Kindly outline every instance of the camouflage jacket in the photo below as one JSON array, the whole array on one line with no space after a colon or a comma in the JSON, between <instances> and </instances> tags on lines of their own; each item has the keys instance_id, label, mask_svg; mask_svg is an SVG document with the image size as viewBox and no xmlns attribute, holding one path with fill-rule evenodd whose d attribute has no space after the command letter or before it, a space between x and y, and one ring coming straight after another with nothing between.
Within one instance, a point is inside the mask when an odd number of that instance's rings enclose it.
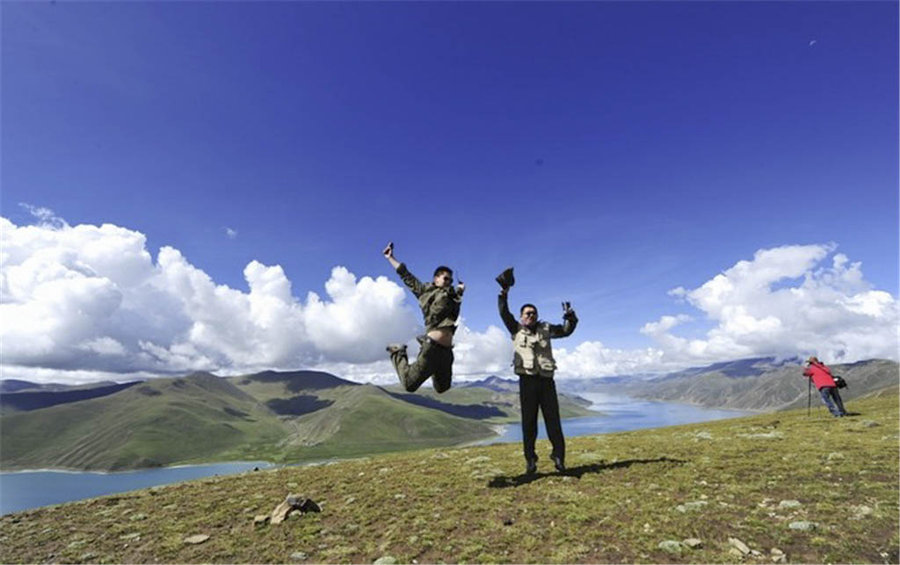
<instances>
[{"instance_id":1,"label":"camouflage jacket","mask_svg":"<svg viewBox=\"0 0 900 565\"><path fill-rule=\"evenodd\" d=\"M438 287L431 283L424 284L411 273L410 273L403 262L397 268L397 272L401 279L417 298L423 314L426 332L436 329L449 329L455 333L462 300L462 293L453 287Z\"/></svg>"},{"instance_id":2,"label":"camouflage jacket","mask_svg":"<svg viewBox=\"0 0 900 565\"><path fill-rule=\"evenodd\" d=\"M498 298L498 307L501 318L512 336L514 347L514 358L513 362L514 372L518 375L538 375L543 377L552 378L556 369L556 364L552 354L551 339L556 338L566 337L573 333L578 321L573 311L568 315L564 317L564 324L560 325L551 324L544 321L539 321L532 327L525 326L515 319L509 310L506 295L500 294Z\"/></svg>"}]
</instances>

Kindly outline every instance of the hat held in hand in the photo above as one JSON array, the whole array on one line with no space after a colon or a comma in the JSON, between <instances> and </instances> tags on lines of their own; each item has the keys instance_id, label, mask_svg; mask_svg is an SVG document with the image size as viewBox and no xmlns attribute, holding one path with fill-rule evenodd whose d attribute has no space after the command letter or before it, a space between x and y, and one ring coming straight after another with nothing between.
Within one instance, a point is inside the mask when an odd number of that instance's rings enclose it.
<instances>
[{"instance_id":1,"label":"hat held in hand","mask_svg":"<svg viewBox=\"0 0 900 565\"><path fill-rule=\"evenodd\" d=\"M515 282L512 266L503 271L500 275L496 277L496 280L502 289L507 289L513 286Z\"/></svg>"}]
</instances>

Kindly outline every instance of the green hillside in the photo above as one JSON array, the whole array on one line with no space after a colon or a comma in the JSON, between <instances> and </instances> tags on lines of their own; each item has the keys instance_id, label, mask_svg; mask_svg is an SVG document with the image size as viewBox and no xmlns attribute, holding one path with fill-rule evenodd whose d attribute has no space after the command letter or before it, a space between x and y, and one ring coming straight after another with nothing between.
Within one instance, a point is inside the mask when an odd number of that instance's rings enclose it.
<instances>
[{"instance_id":1,"label":"green hillside","mask_svg":"<svg viewBox=\"0 0 900 565\"><path fill-rule=\"evenodd\" d=\"M638 380L615 384L616 391L620 393L655 400L696 404L710 407L751 410L773 410L806 407L808 392L807 379L802 376L803 366L796 364L789 364L770 368L759 373L742 374L726 373L720 370L698 371L683 376L678 374L655 380ZM897 362L877 359L850 364L839 364L831 366L834 373L844 376L850 385L841 391L842 398L851 403L856 398L898 383L900 372ZM813 389L813 402L819 402ZM602 385L597 391L604 391Z\"/></svg>"},{"instance_id":2,"label":"green hillside","mask_svg":"<svg viewBox=\"0 0 900 565\"><path fill-rule=\"evenodd\" d=\"M254 399L218 377L201 373L182 378L150 380L112 395L4 416L0 422L0 450L4 470L20 468L62 468L96 470L119 470L223 459L225 452L241 445L246 458L254 459L256 446L275 443L286 435L282 423L269 411L259 405Z\"/></svg>"},{"instance_id":3,"label":"green hillside","mask_svg":"<svg viewBox=\"0 0 900 565\"><path fill-rule=\"evenodd\" d=\"M0 517L0 562L135 563L371 563L389 556L400 563L897 563L900 558L898 393L896 388L854 402L857 416L836 419L802 409L699 424L568 439L568 474L551 473L548 442L539 440L539 475L523 477L520 444L431 449L307 467L291 467L194 481L23 512ZM323 508L321 514L292 514L284 524L254 524L254 516L270 513L290 493L311 498ZM186 542L195 535L209 536L200 544Z\"/></svg>"},{"instance_id":4,"label":"green hillside","mask_svg":"<svg viewBox=\"0 0 900 565\"><path fill-rule=\"evenodd\" d=\"M432 388L423 387L413 394L406 393L404 389L398 385L382 387L392 395L407 402L431 407L435 409L493 423L515 423L520 421L521 417L520 403L517 388L512 392L500 391L479 387L455 387L441 394L437 394ZM562 418L570 418L598 416L598 412L589 409L590 402L577 396L559 393L560 414ZM512 384L517 387L517 383Z\"/></svg>"},{"instance_id":5,"label":"green hillside","mask_svg":"<svg viewBox=\"0 0 900 565\"><path fill-rule=\"evenodd\" d=\"M47 468L98 470L119 470L214 461L263 460L286 463L459 444L488 437L494 432L489 424L416 405L391 396L376 386L355 384L322 372L305 371L290 373L269 372L226 379L203 373L181 378L151 380L110 395L0 417L0 461L4 470Z\"/></svg>"}]
</instances>

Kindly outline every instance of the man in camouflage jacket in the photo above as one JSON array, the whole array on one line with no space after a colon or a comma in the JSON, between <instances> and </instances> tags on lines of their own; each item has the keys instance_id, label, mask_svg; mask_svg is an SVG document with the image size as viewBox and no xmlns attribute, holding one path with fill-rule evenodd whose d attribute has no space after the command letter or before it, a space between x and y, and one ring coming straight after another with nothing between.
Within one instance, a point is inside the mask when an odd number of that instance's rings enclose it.
<instances>
[{"instance_id":1,"label":"man in camouflage jacket","mask_svg":"<svg viewBox=\"0 0 900 565\"><path fill-rule=\"evenodd\" d=\"M404 263L399 262L394 256L393 242L382 251L385 257L396 271L404 283L417 298L424 317L426 334L417 338L421 346L417 359L413 364L409 363L405 344L389 344L387 348L401 383L408 392L415 392L429 377L433 377L433 385L436 392L442 393L451 388L453 355L452 346L452 339L455 332L465 285L461 281L457 287L453 287L453 271L447 267L441 265L435 270L432 283L424 284L407 269Z\"/></svg>"},{"instance_id":2,"label":"man in camouflage jacket","mask_svg":"<svg viewBox=\"0 0 900 565\"><path fill-rule=\"evenodd\" d=\"M573 333L578 320L569 303L563 303L563 325L555 325L538 319L537 308L531 304L524 304L520 310L520 320L516 320L510 312L506 296L513 281L511 269L497 278L501 286L498 302L499 313L513 340L514 348L514 371L519 377L519 390L522 419L523 445L526 462L526 473L533 474L537 469L537 456L535 449L537 434L537 412L540 407L552 448L551 459L559 472L565 471L565 443L560 420L558 399L554 379L556 364L552 354L551 339L566 337Z\"/></svg>"}]
</instances>

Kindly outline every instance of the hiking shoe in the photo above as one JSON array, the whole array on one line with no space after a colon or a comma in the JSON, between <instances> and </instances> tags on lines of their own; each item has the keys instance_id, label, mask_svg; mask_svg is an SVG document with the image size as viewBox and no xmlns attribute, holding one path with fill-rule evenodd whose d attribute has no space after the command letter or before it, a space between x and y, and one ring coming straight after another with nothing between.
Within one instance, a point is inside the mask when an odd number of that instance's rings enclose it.
<instances>
[{"instance_id":1,"label":"hiking shoe","mask_svg":"<svg viewBox=\"0 0 900 565\"><path fill-rule=\"evenodd\" d=\"M528 460L526 463L526 473L527 475L531 475L536 474L537 470L537 461L535 460Z\"/></svg>"},{"instance_id":2,"label":"hiking shoe","mask_svg":"<svg viewBox=\"0 0 900 565\"><path fill-rule=\"evenodd\" d=\"M561 473L565 472L566 468L562 459L556 455L551 458L557 471Z\"/></svg>"},{"instance_id":3,"label":"hiking shoe","mask_svg":"<svg viewBox=\"0 0 900 565\"><path fill-rule=\"evenodd\" d=\"M393 355L400 352L404 352L407 350L407 346L404 344L390 344L386 347L386 351Z\"/></svg>"}]
</instances>

